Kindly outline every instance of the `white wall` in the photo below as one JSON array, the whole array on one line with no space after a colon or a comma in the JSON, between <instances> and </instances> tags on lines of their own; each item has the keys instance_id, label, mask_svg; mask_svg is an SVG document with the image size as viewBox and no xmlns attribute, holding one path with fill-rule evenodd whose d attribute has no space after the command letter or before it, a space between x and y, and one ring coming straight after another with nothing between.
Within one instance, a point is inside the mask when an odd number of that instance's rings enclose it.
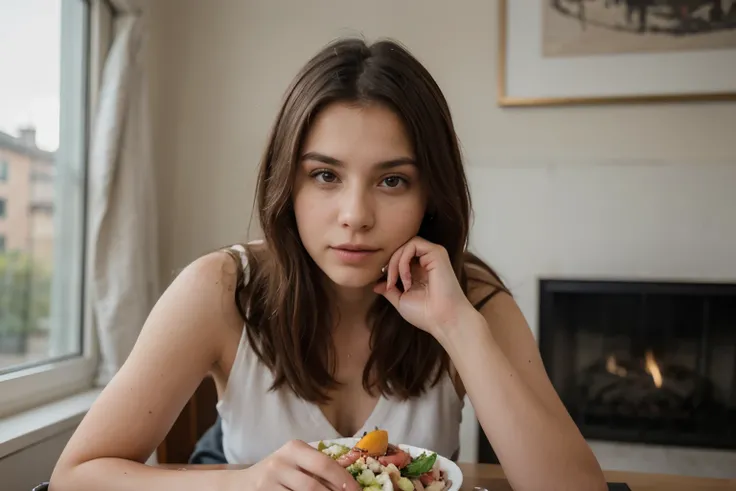
<instances>
[{"instance_id":1,"label":"white wall","mask_svg":"<svg viewBox=\"0 0 736 491\"><path fill-rule=\"evenodd\" d=\"M529 168L549 164L586 166L609 162L638 167L674 161L697 168L722 163L733 164L736 109L734 103L504 109L495 105L496 81L496 2L485 0L417 0L360 2L356 0L311 0L307 3L290 0L159 0L154 4L153 85L157 161L161 168L162 278L169 278L172 271L208 249L243 238L251 208L255 169L284 89L300 65L324 43L340 35L361 33L370 39L380 36L394 37L405 43L433 72L450 102L469 167L506 169L505 174L522 178ZM495 217L513 215L512 202L493 212ZM483 218L484 205L476 192L476 210Z\"/></svg>"},{"instance_id":2,"label":"white wall","mask_svg":"<svg viewBox=\"0 0 736 491\"><path fill-rule=\"evenodd\" d=\"M469 170L477 215L470 243L485 255L509 284L534 331L537 327L537 278L542 277L657 279L735 281L736 274L736 155L733 160L704 158L623 159L619 161L598 157L565 160L554 158L527 159L511 162L501 158L495 166L473 167Z\"/></svg>"},{"instance_id":3,"label":"white wall","mask_svg":"<svg viewBox=\"0 0 736 491\"><path fill-rule=\"evenodd\" d=\"M471 242L508 280L534 329L536 317L535 279L541 274L735 279L736 271L736 161L736 103L506 109L496 107L497 3L489 0L378 0L371 2L352 0L157 0L154 13L155 32L152 51L156 157L160 170L162 276L165 282L175 270L207 250L245 238L251 206L256 166L284 89L301 64L327 41L341 35L361 33L370 39L389 35L406 44L432 71L450 102L473 184L476 219ZM474 437L474 427L464 426L464 459Z\"/></svg>"}]
</instances>

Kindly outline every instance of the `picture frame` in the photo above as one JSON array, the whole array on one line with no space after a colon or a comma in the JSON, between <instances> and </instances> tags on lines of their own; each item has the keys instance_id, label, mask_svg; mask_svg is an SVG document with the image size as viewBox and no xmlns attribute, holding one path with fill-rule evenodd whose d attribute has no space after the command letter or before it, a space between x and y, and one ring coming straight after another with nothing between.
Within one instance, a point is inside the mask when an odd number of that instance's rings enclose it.
<instances>
[{"instance_id":1,"label":"picture frame","mask_svg":"<svg viewBox=\"0 0 736 491\"><path fill-rule=\"evenodd\" d=\"M718 49L646 49L604 53L575 53L571 55L544 57L545 9L552 0L528 0L522 1L498 0L498 62L497 103L503 107L596 104L679 102L696 101L736 101L736 44L731 48L731 31ZM604 31L598 31L603 33L598 47L617 49L616 42L624 37L609 36L613 41L605 44L609 39ZM577 0L559 0L569 10ZM607 0L582 0L590 7ZM586 33L589 37L598 26L593 24ZM573 41L562 46L569 50L576 45ZM663 35L657 33L660 44ZM732 34L736 36L736 27Z\"/></svg>"}]
</instances>

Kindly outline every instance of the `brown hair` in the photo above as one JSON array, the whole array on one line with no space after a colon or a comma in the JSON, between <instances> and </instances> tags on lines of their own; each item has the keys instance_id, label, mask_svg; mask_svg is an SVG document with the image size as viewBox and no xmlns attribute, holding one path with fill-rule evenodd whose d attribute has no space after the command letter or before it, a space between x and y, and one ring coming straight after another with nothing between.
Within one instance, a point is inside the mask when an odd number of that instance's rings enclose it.
<instances>
[{"instance_id":1,"label":"brown hair","mask_svg":"<svg viewBox=\"0 0 736 491\"><path fill-rule=\"evenodd\" d=\"M319 270L301 243L292 206L292 189L302 144L311 121L320 110L333 102L380 103L393 110L402 119L415 150L416 159L429 196L428 213L420 228L419 235L446 248L455 271L464 290L468 290L467 262L483 267L501 285L500 279L481 260L465 251L470 223L471 203L458 142L447 103L440 89L427 70L404 48L392 41L382 41L369 45L358 39L346 39L330 43L304 66L288 89L272 130L260 167L255 205L265 240L262 251L247 247L248 273L240 278L236 292L236 302L246 324L248 339L259 357L275 375L272 390L286 385L302 398L314 402L327 402L327 391L338 385L334 377L335 359L330 331L333 321L328 301ZM432 336L408 324L384 298L379 297L369 312L372 351L363 374L363 387L401 398L417 396L430 385L436 384L449 364L448 356Z\"/></svg>"}]
</instances>

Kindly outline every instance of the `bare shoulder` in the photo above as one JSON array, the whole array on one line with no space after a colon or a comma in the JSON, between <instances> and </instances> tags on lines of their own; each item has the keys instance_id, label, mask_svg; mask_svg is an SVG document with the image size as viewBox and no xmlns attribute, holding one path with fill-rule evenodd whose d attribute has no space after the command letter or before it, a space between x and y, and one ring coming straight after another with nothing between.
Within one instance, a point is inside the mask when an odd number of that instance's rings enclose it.
<instances>
[{"instance_id":1,"label":"bare shoulder","mask_svg":"<svg viewBox=\"0 0 736 491\"><path fill-rule=\"evenodd\" d=\"M223 250L208 253L192 261L179 273L157 301L144 325L135 347L129 358L129 365L140 368L136 362L139 356L147 356L167 350L173 350L183 357L196 357L206 373L219 365L226 347L232 338L233 333L242 329L242 321L235 302L235 291L241 270L240 265L228 252Z\"/></svg>"},{"instance_id":2,"label":"bare shoulder","mask_svg":"<svg viewBox=\"0 0 736 491\"><path fill-rule=\"evenodd\" d=\"M234 300L235 290L242 273L242 268L233 255L224 250L209 253L196 259L183 269L163 294L159 302L166 308L172 302L176 303L177 307L183 309L190 315L194 314L198 315L205 314L212 320L230 321L239 316Z\"/></svg>"},{"instance_id":3,"label":"bare shoulder","mask_svg":"<svg viewBox=\"0 0 736 491\"><path fill-rule=\"evenodd\" d=\"M240 265L231 252L225 250L211 252L196 259L185 267L177 276L167 291L173 290L185 293L207 293L211 295L218 296L233 292L239 277Z\"/></svg>"},{"instance_id":4,"label":"bare shoulder","mask_svg":"<svg viewBox=\"0 0 736 491\"><path fill-rule=\"evenodd\" d=\"M59 461L56 468L67 469L74 465L104 456L143 461L153 452L201 381L219 362L233 330L242 329L242 323L233 297L239 276L240 264L225 252L214 252L196 259L179 273L154 306L144 324L134 347L121 368L106 387L75 432Z\"/></svg>"}]
</instances>

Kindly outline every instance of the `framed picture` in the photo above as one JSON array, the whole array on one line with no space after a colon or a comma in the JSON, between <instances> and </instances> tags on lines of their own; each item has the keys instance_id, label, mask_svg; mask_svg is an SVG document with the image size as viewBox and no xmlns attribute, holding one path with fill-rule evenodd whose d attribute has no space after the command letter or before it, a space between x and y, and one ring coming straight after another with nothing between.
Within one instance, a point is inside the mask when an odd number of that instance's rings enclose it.
<instances>
[{"instance_id":1,"label":"framed picture","mask_svg":"<svg viewBox=\"0 0 736 491\"><path fill-rule=\"evenodd\" d=\"M650 102L701 100L736 100L736 0L499 0L498 103L502 106L516 106Z\"/></svg>"}]
</instances>

